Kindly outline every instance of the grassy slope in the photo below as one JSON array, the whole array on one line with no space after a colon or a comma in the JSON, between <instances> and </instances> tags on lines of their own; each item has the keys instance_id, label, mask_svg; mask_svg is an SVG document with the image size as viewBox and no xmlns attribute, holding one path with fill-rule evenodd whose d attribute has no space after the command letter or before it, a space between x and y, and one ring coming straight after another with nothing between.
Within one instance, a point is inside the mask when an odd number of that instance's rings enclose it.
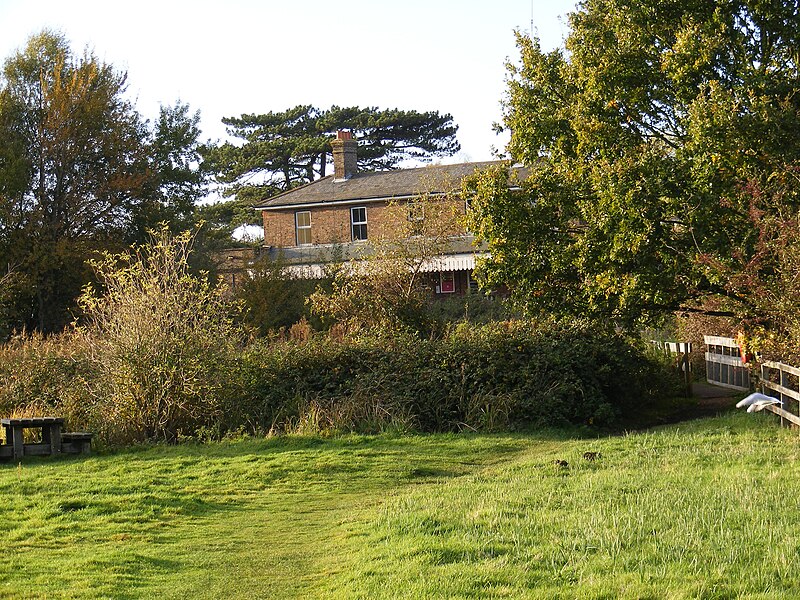
<instances>
[{"instance_id":1,"label":"grassy slope","mask_svg":"<svg viewBox=\"0 0 800 600\"><path fill-rule=\"evenodd\" d=\"M800 440L796 431L779 430L766 415L738 415L671 426L660 431L592 441L571 441L546 449L536 445L507 465L441 485L434 494L422 490L412 491L377 511L373 520L362 527L370 535L357 561L358 569L332 583L328 589L344 597L399 597L452 598L498 597L563 598L663 598L800 597ZM594 463L582 459L584 451L601 451L603 457ZM556 458L571 463L567 470L553 465Z\"/></svg>"},{"instance_id":2,"label":"grassy slope","mask_svg":"<svg viewBox=\"0 0 800 600\"><path fill-rule=\"evenodd\" d=\"M342 540L346 525L386 497L416 484L461 476L522 449L526 443L522 438L449 436L393 438L349 437L341 439L289 438L199 446L159 447L85 459L35 460L0 467L0 537L6 546L0 554L0 597L305 597L326 575L345 568L351 556Z\"/></svg>"},{"instance_id":3,"label":"grassy slope","mask_svg":"<svg viewBox=\"0 0 800 600\"><path fill-rule=\"evenodd\" d=\"M800 593L800 486L797 431L779 430L766 415L738 415L671 426L655 432L593 440L573 440L542 436L422 436L337 439L289 438L194 447L158 448L79 460L40 461L0 467L0 532L7 548L0 555L0 596L108 597L452 597L636 597L797 597ZM601 451L602 459L592 462L582 460L584 451ZM569 461L566 470L553 465L555 458Z\"/></svg>"}]
</instances>

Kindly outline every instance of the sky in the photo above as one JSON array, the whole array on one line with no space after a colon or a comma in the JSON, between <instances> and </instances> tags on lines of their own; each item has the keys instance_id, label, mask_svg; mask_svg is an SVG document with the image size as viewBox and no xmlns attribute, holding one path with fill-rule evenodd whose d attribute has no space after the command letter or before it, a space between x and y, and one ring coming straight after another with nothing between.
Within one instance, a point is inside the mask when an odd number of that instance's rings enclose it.
<instances>
[{"instance_id":1,"label":"sky","mask_svg":"<svg viewBox=\"0 0 800 600\"><path fill-rule=\"evenodd\" d=\"M221 118L281 111L305 103L321 108L355 105L450 113L459 127L460 153L444 162L491 160L494 149L502 150L506 141L494 133L491 125L501 119L500 103L505 90L505 61L518 59L513 30L531 31L531 22L545 50L560 46L567 32L566 15L575 8L572 0L251 0L174 0L123 2L115 0L0 0L0 59L5 60L24 45L29 36L46 28L62 32L78 53L89 48L101 59L128 74L129 91L140 113L153 120L160 105L172 105L178 100L201 112L202 141L227 139Z\"/></svg>"}]
</instances>

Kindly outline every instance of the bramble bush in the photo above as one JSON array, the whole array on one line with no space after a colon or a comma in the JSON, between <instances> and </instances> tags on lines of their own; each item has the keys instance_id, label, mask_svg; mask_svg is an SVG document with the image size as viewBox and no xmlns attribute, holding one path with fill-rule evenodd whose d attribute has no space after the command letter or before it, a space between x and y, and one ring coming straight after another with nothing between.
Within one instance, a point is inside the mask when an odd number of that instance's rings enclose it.
<instances>
[{"instance_id":1,"label":"bramble bush","mask_svg":"<svg viewBox=\"0 0 800 600\"><path fill-rule=\"evenodd\" d=\"M572 425L613 428L660 396L677 395L676 381L663 365L625 337L582 323L559 325L514 321L479 326L464 324L439 339L423 339L410 335L380 335L340 340L333 334L296 335L294 340L258 340L238 349L231 339L211 341L204 333L168 331L157 315L147 315L161 326L100 341L81 330L55 338L16 338L0 351L0 411L4 414L58 413L67 417L70 426L97 431L104 443L119 444L190 436L219 437L227 433L336 432L499 430ZM138 337L141 345L127 343Z\"/></svg>"},{"instance_id":2,"label":"bramble bush","mask_svg":"<svg viewBox=\"0 0 800 600\"><path fill-rule=\"evenodd\" d=\"M242 354L243 386L235 410L227 411L228 427L245 426L254 430L306 429L314 422L320 430L377 430L388 428L440 431L467 429L489 430L543 426L584 425L610 427L620 424L626 412L634 411L660 395L675 394L675 381L657 360L622 336L587 324L555 325L516 321L481 326L462 326L441 339L422 339L412 336L370 337L336 341L329 336L318 336L302 343L269 344L258 340Z\"/></svg>"}]
</instances>

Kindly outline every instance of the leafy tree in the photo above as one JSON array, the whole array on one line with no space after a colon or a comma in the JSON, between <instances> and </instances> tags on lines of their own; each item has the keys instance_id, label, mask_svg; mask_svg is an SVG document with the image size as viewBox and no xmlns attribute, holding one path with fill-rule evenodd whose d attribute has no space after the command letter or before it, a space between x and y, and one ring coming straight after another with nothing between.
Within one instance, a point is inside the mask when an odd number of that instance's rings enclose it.
<instances>
[{"instance_id":1,"label":"leafy tree","mask_svg":"<svg viewBox=\"0 0 800 600\"><path fill-rule=\"evenodd\" d=\"M146 231L158 222L169 221L175 229L184 229L192 218L193 204L205 191L204 173L199 169L197 114L191 115L187 105L164 107L151 129L126 98L126 76L88 52L76 56L63 35L45 31L31 37L26 46L5 61L0 79L0 263L5 271L15 271L20 275L11 313L19 316L18 323L47 332L58 330L73 319L72 310L81 288L92 276L85 260L97 250L116 249L129 242L145 240Z\"/></svg>"},{"instance_id":2,"label":"leafy tree","mask_svg":"<svg viewBox=\"0 0 800 600\"><path fill-rule=\"evenodd\" d=\"M593 315L628 322L656 317L671 310L703 310L702 302L713 295L725 300L719 313L742 314L754 311L753 303L725 282L738 257L753 255L758 234L749 216L754 201L768 214L798 210L798 186L787 187L800 163L800 53L800 19L797 4L738 1L584 0L571 17L566 49L543 53L537 40L518 34L521 64L510 64L503 127L510 131L510 157L531 167L522 192L509 192L501 169L473 179L473 229L488 240L492 256L482 272L490 285L509 281L531 310ZM764 192L757 199L746 191L751 182Z\"/></svg>"},{"instance_id":3,"label":"leafy tree","mask_svg":"<svg viewBox=\"0 0 800 600\"><path fill-rule=\"evenodd\" d=\"M0 170L0 199L3 237L0 255L28 277L37 327L46 332L60 327L70 318L64 307L76 296L85 279L82 265L85 252L109 239L123 236L138 201L146 173L142 145L144 130L137 113L124 97L126 77L88 53L80 57L73 56L64 37L47 31L31 37L26 47L4 62L0 91L0 156L4 156Z\"/></svg>"},{"instance_id":4,"label":"leafy tree","mask_svg":"<svg viewBox=\"0 0 800 600\"><path fill-rule=\"evenodd\" d=\"M427 161L436 156L452 155L460 149L456 136L457 127L449 114L441 115L437 111L425 112L334 106L326 110L304 105L280 112L223 119L230 135L242 141L206 148L205 157L228 196L235 195L240 206L251 206L255 202L325 175L331 161L330 142L338 129L350 129L360 144L358 154L359 168L365 170L386 170L394 168L403 160L412 159ZM240 211L239 218L246 215Z\"/></svg>"},{"instance_id":5,"label":"leafy tree","mask_svg":"<svg viewBox=\"0 0 800 600\"><path fill-rule=\"evenodd\" d=\"M191 114L189 104L177 102L172 106L161 106L158 117L149 132L145 144L148 163L148 176L145 200L134 214L136 222L129 233L133 241L141 241L147 237L147 231L158 223L168 223L172 232L185 231L193 226L197 215L197 203L208 193L208 175L203 167L200 151L199 110Z\"/></svg>"}]
</instances>

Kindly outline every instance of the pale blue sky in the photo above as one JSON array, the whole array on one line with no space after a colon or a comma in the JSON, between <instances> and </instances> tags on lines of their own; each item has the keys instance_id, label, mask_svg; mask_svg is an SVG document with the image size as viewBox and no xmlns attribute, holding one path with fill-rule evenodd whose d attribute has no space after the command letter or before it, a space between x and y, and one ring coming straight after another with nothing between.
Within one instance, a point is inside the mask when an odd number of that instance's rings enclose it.
<instances>
[{"instance_id":1,"label":"pale blue sky","mask_svg":"<svg viewBox=\"0 0 800 600\"><path fill-rule=\"evenodd\" d=\"M154 117L160 103L171 104L178 99L201 111L203 139L225 138L221 117L283 110L302 103L325 108L335 104L450 112L458 125L462 152L454 161L492 159L492 147L503 147L504 141L492 132L491 124L499 119L507 58L516 59L513 29L530 30L531 19L545 49L560 45L567 32L565 15L574 8L573 0L380 0L202 1L140 0L126 3L107 0L0 0L0 57L4 60L25 42L29 35L46 27L62 31L78 51L88 46L101 58L128 72L130 92L137 98L137 107L145 116Z\"/></svg>"}]
</instances>

